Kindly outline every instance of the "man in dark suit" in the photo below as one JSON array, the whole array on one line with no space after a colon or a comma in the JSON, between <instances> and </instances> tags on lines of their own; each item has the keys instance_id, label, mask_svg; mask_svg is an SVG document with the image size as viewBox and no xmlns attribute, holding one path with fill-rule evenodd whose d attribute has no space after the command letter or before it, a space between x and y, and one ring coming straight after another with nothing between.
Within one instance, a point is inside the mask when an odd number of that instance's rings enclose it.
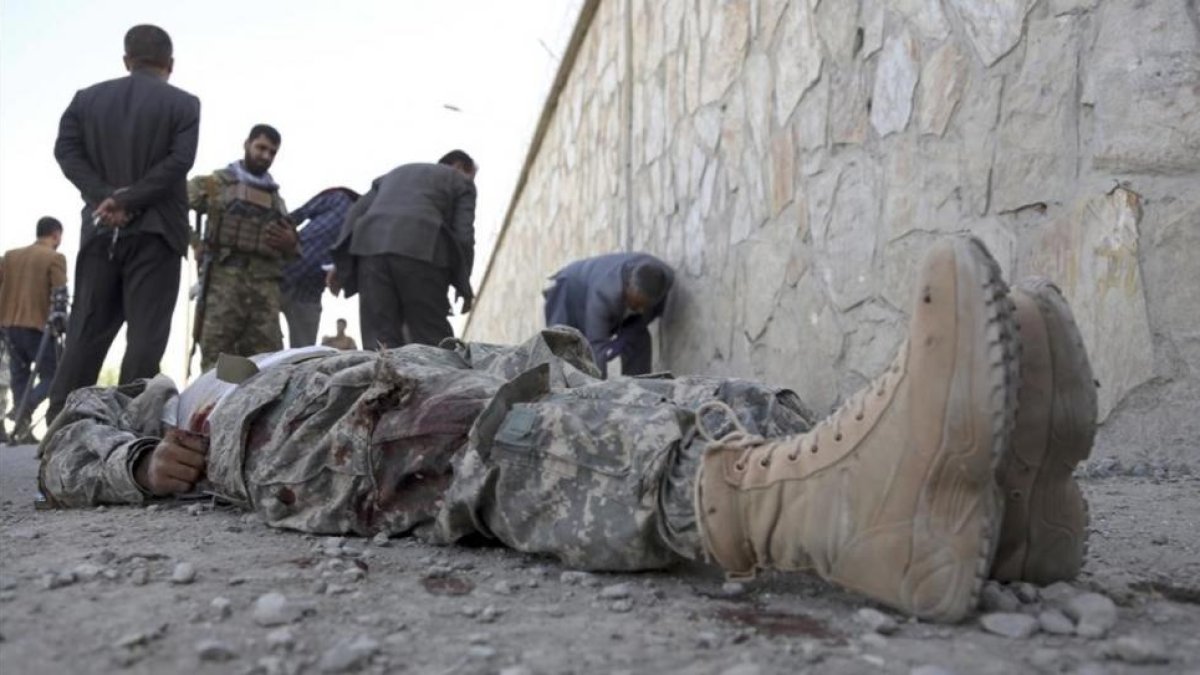
<instances>
[{"instance_id":1,"label":"man in dark suit","mask_svg":"<svg viewBox=\"0 0 1200 675\"><path fill-rule=\"evenodd\" d=\"M167 32L153 25L137 25L126 32L124 64L130 75L103 82L77 92L61 119L54 154L65 176L80 190L84 203L80 251L76 260L75 297L63 358L50 392L49 419L60 411L70 391L95 384L111 343L123 323L127 323L127 344L119 375L120 383L156 375L167 343L180 280L180 264L188 245L186 176L194 162L199 130L199 99L166 83L173 69L172 44Z\"/></svg>"},{"instance_id":2,"label":"man in dark suit","mask_svg":"<svg viewBox=\"0 0 1200 675\"><path fill-rule=\"evenodd\" d=\"M451 309L447 291L452 286L463 301L462 313L470 311L473 295L469 281L474 255L475 163L468 154L456 149L442 157L437 164L421 163L402 165L374 181L371 190L354 205L348 214L334 249L335 272L330 276L332 291L345 290L347 298L359 293L360 324L364 349L391 348L411 343L434 345L453 334L448 318Z\"/></svg>"},{"instance_id":3,"label":"man in dark suit","mask_svg":"<svg viewBox=\"0 0 1200 675\"><path fill-rule=\"evenodd\" d=\"M621 356L622 375L648 374L652 366L652 343L648 325L663 314L674 279L674 272L670 266L654 256L643 253L614 253L576 261L563 268L550 278L554 284L544 292L544 312L547 326L568 325L582 332L592 346L595 361L603 375L607 375L607 362Z\"/></svg>"}]
</instances>

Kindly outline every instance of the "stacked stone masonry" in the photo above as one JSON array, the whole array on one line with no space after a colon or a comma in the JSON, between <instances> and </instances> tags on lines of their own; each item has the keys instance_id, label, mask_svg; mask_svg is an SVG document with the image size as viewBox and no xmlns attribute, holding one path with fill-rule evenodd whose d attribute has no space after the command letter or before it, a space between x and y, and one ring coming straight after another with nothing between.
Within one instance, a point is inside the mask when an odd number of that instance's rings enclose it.
<instances>
[{"instance_id":1,"label":"stacked stone masonry","mask_svg":"<svg viewBox=\"0 0 1200 675\"><path fill-rule=\"evenodd\" d=\"M563 63L569 73L538 151L529 160L527 184L517 194L468 327L470 338L514 342L542 325L541 292L550 273L574 258L620 250L652 251L678 268L679 285L658 332L657 366L677 372L750 376L794 387L814 408L830 409L884 366L903 336L915 262L929 243L946 232L973 232L989 245L1010 278L1039 274L1056 280L1074 307L1099 383L1102 430L1097 454L1194 461L1200 454L1200 11L1191 0L600 0L578 50Z\"/></svg>"}]
</instances>

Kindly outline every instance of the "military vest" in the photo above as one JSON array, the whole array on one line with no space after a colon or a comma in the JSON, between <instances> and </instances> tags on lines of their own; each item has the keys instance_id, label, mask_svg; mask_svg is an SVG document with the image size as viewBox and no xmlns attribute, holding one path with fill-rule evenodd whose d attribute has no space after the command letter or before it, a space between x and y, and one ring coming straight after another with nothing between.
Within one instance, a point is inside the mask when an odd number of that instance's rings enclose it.
<instances>
[{"instance_id":1,"label":"military vest","mask_svg":"<svg viewBox=\"0 0 1200 675\"><path fill-rule=\"evenodd\" d=\"M245 183L224 181L214 177L209 184L207 228L205 242L213 249L252 254L272 258L281 258L280 251L268 244L265 237L268 224L282 220L286 216L277 205L277 197L274 192L258 188Z\"/></svg>"}]
</instances>

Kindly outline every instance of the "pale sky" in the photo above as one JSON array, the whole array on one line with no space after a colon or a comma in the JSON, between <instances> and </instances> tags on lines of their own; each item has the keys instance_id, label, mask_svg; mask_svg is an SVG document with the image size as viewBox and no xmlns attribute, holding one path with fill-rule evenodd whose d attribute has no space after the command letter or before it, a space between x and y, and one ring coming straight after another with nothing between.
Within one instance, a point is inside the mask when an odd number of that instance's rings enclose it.
<instances>
[{"instance_id":1,"label":"pale sky","mask_svg":"<svg viewBox=\"0 0 1200 675\"><path fill-rule=\"evenodd\" d=\"M79 237L81 198L57 167L52 151L59 118L76 90L125 74L121 61L123 33L132 25L151 22L167 30L174 42L175 70L170 82L201 98L201 133L194 173L207 173L242 157L241 143L252 124L266 122L279 129L284 140L272 172L290 209L326 187L343 184L364 193L373 178L402 163L435 160L453 147L464 149L479 162L477 215L476 282L484 269L543 104L583 0L353 0L339 3L317 0L168 2L139 0L80 1L0 0L0 250L30 244L38 216L52 215L63 221L71 284ZM188 343L186 291L195 276L189 260L163 371L181 381ZM326 293L320 335L333 334L335 319L345 317L358 340L357 300L334 299ZM124 342L119 336L106 363L118 365Z\"/></svg>"}]
</instances>

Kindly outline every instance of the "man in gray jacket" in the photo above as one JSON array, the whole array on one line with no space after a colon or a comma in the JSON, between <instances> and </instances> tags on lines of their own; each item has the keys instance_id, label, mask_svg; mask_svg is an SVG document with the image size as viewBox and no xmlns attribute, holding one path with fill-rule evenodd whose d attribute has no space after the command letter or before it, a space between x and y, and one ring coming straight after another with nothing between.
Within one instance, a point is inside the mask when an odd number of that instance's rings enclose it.
<instances>
[{"instance_id":1,"label":"man in gray jacket","mask_svg":"<svg viewBox=\"0 0 1200 675\"><path fill-rule=\"evenodd\" d=\"M646 253L614 253L575 261L560 270L550 278L554 285L544 292L546 326L567 325L582 332L591 345L595 361L603 375L607 375L607 362L620 356L623 375L641 375L650 373L652 362L652 340L647 326L662 314L675 277L672 268L660 259Z\"/></svg>"},{"instance_id":2,"label":"man in gray jacket","mask_svg":"<svg viewBox=\"0 0 1200 675\"><path fill-rule=\"evenodd\" d=\"M330 283L332 291L345 290L347 298L359 293L360 322L364 348L394 348L410 343L434 345L453 334L448 319L451 310L447 290L452 286L463 301L462 312L469 312L474 296L468 281L473 263L476 190L473 181L477 168L471 157L459 149L444 155L437 164L418 163L402 165L374 181L371 188L348 213L333 252L335 270Z\"/></svg>"}]
</instances>

